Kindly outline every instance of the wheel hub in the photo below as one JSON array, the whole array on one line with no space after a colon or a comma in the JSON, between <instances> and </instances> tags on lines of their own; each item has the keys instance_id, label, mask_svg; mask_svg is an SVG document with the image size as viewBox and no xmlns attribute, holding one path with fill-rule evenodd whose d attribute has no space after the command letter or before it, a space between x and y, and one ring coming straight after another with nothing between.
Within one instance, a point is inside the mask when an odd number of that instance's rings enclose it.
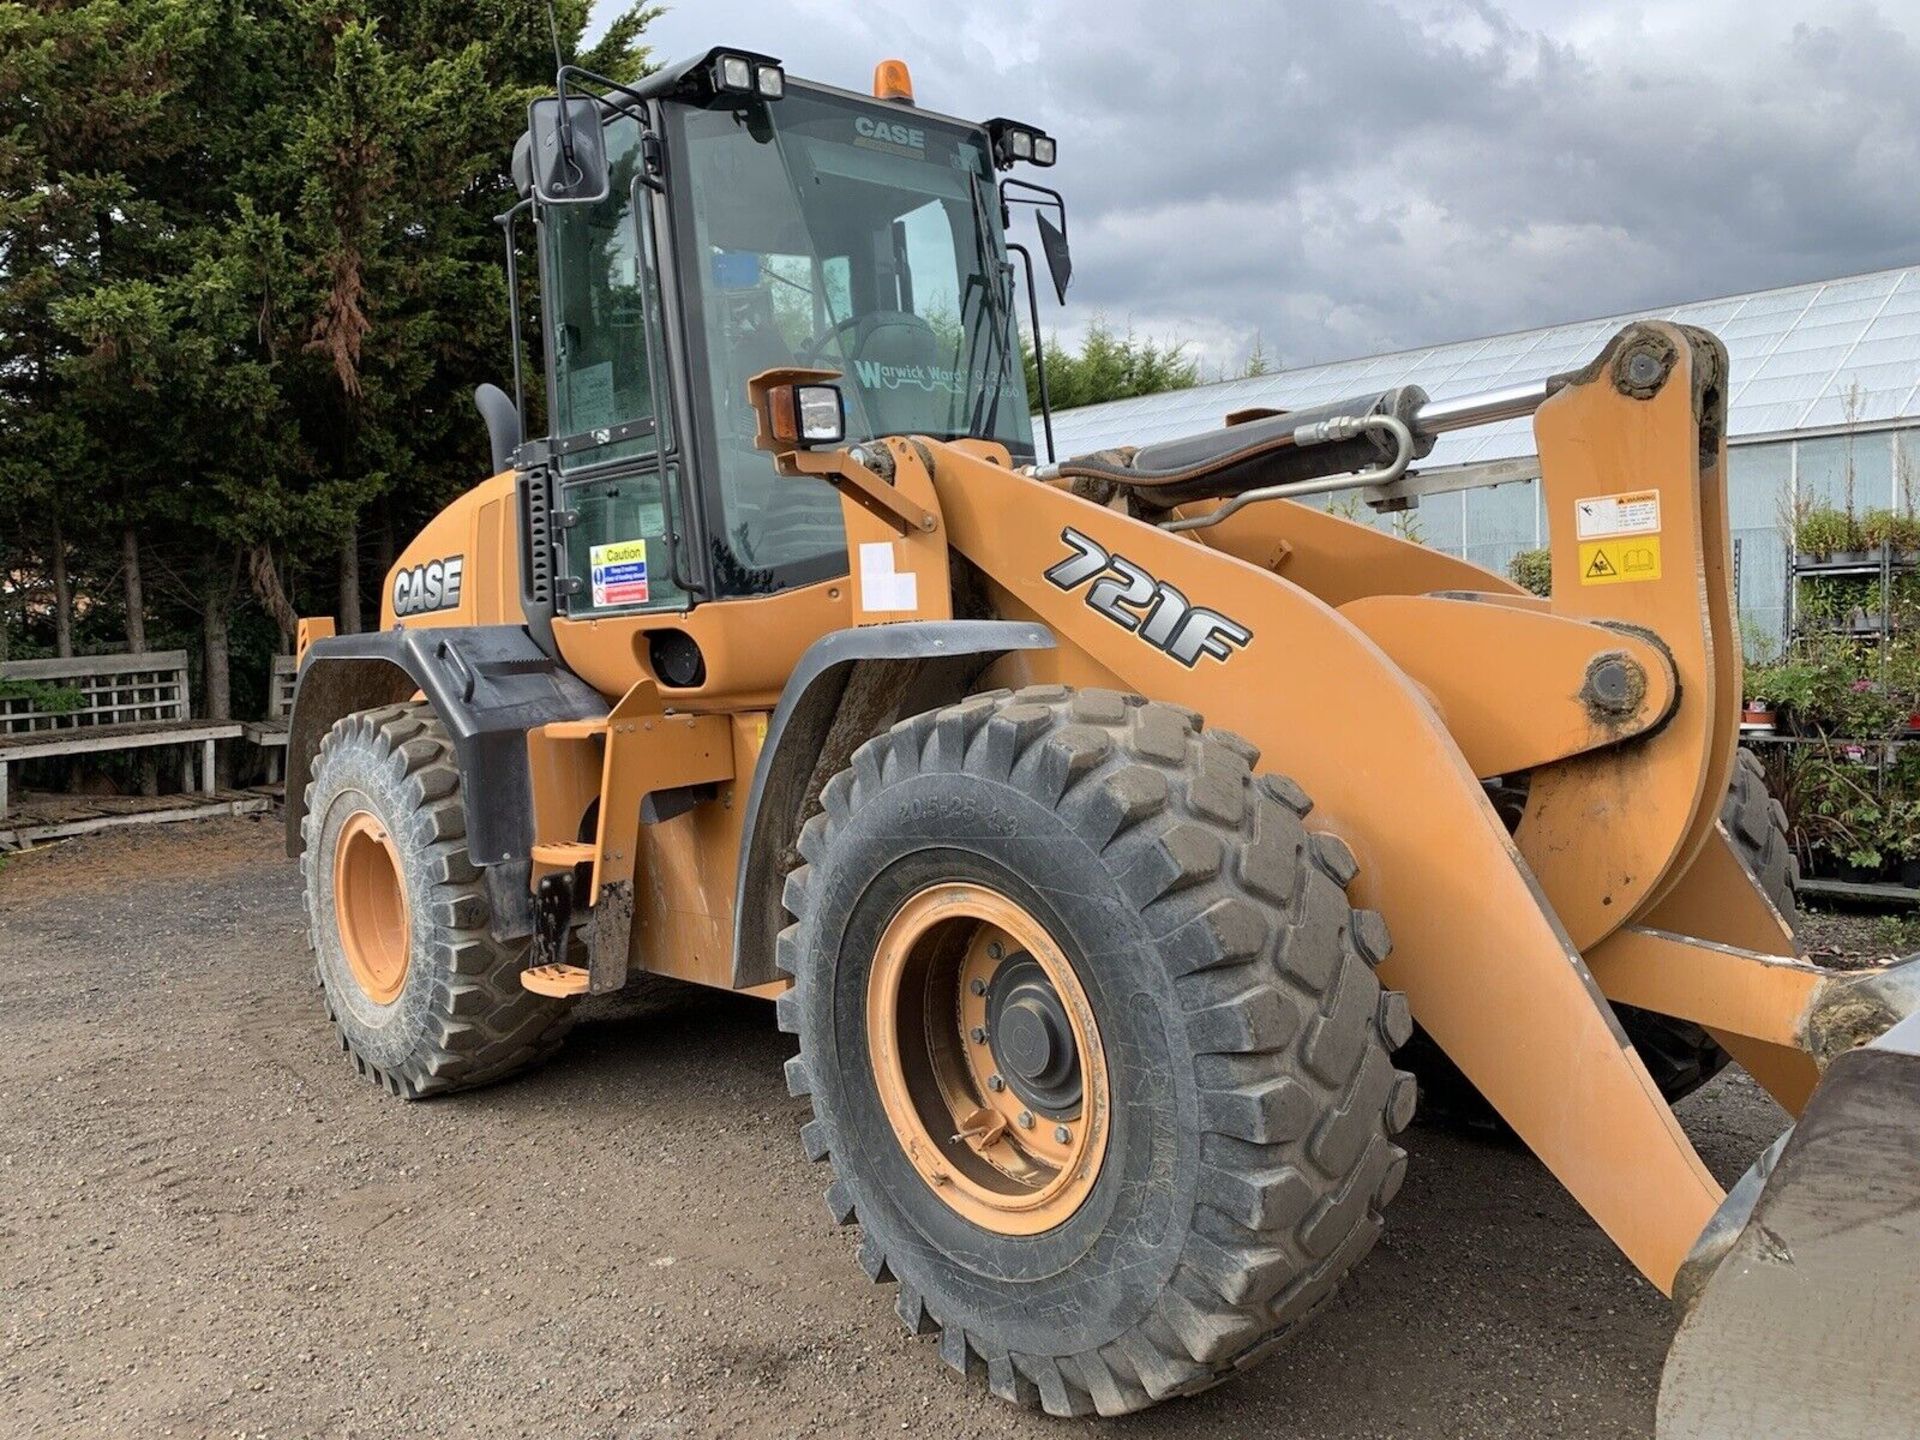
<instances>
[{"instance_id":1,"label":"wheel hub","mask_svg":"<svg viewBox=\"0 0 1920 1440\"><path fill-rule=\"evenodd\" d=\"M987 998L988 1047L1001 1073L1018 1096L1029 1105L1053 1118L1077 1111L1083 1093L1079 1051L1065 1004L1037 960L1024 952L1009 958L995 973Z\"/></svg>"},{"instance_id":2,"label":"wheel hub","mask_svg":"<svg viewBox=\"0 0 1920 1440\"><path fill-rule=\"evenodd\" d=\"M398 851L383 822L368 810L356 810L343 822L335 843L333 885L336 928L351 976L368 999L379 1005L390 1005L404 988L410 960L411 942L410 914Z\"/></svg>"},{"instance_id":3,"label":"wheel hub","mask_svg":"<svg viewBox=\"0 0 1920 1440\"><path fill-rule=\"evenodd\" d=\"M906 900L884 930L874 956L867 994L868 1048L880 1103L910 1163L940 1199L968 1220L1000 1234L1031 1235L1053 1228L1072 1216L1091 1193L1105 1155L1110 1119L1107 1068L1089 1000L1065 954L1042 925L1017 903L981 884L947 883L928 887Z\"/></svg>"}]
</instances>

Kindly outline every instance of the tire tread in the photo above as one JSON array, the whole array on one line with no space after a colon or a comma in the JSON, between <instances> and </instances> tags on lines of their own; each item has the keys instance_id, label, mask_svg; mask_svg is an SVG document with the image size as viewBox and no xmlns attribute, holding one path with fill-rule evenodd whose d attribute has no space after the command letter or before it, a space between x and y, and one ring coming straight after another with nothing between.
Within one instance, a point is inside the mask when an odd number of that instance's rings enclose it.
<instances>
[{"instance_id":1,"label":"tire tread","mask_svg":"<svg viewBox=\"0 0 1920 1440\"><path fill-rule=\"evenodd\" d=\"M1174 980L1204 1118L1195 1221L1171 1280L1137 1325L1092 1350L1056 1355L1008 1353L975 1329L952 1339L932 1300L899 1278L874 1234L862 1237L861 1265L872 1279L900 1284L899 1313L912 1333L941 1333L940 1352L952 1368L982 1374L994 1395L1059 1416L1116 1415L1215 1384L1277 1346L1374 1244L1406 1158L1393 1136L1411 1119L1412 1078L1394 1068L1390 1050L1404 1037L1406 1003L1382 990L1373 972L1390 944L1379 915L1350 908L1345 889L1358 868L1344 842L1302 824L1312 804L1292 780L1252 772L1258 753L1240 737L1206 729L1194 711L1111 691L1050 686L978 696L898 724L860 749L850 770L825 787L823 813L810 823L784 897L794 922L781 936L779 964L796 982L777 1009L782 1029L801 1032L811 976L801 937L813 896L807 873L830 857L837 832L869 797L869 778L960 771L1040 796L1075 826L1137 906ZM827 1208L837 1224L858 1219L858 1171L822 1139L822 1118L807 1123L805 1150L833 1167ZM822 1105L804 1035L801 1055L788 1065L789 1089Z\"/></svg>"}]
</instances>

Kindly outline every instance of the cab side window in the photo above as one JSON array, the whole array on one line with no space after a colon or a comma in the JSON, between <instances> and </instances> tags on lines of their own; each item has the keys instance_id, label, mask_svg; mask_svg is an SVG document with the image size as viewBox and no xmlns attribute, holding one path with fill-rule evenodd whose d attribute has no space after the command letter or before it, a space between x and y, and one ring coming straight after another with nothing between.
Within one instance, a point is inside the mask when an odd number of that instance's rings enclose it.
<instances>
[{"instance_id":1,"label":"cab side window","mask_svg":"<svg viewBox=\"0 0 1920 1440\"><path fill-rule=\"evenodd\" d=\"M605 131L611 175L608 197L595 206L546 206L540 218L550 301L548 345L552 434L559 444L562 508L573 522L561 532L565 557L564 604L569 615L685 608L689 597L674 580L672 503L675 470L660 463L669 450L668 413L653 382L652 361L661 334L657 277L646 207L633 182L640 156L640 127L631 117L615 117Z\"/></svg>"},{"instance_id":2,"label":"cab side window","mask_svg":"<svg viewBox=\"0 0 1920 1440\"><path fill-rule=\"evenodd\" d=\"M639 159L639 126L631 118L620 118L606 128L611 180L608 197L595 206L549 206L541 217L551 300L549 347L551 367L553 432L557 438L587 436L631 422L666 419L655 401L647 339L648 322L658 306L654 280L635 210L633 178ZM620 441L571 449L560 458L563 469L574 469L658 451L658 434L641 434Z\"/></svg>"}]
</instances>

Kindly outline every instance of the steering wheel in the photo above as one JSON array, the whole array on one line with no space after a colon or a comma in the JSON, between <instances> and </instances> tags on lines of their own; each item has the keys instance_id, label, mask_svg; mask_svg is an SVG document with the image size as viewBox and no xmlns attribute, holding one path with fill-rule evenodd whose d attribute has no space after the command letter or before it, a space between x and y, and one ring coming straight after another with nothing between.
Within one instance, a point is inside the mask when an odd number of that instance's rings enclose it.
<instances>
[{"instance_id":1,"label":"steering wheel","mask_svg":"<svg viewBox=\"0 0 1920 1440\"><path fill-rule=\"evenodd\" d=\"M829 327L806 342L797 358L802 367L811 367L821 356L821 352L837 340L843 332L858 328L872 317L860 315L853 315Z\"/></svg>"}]
</instances>

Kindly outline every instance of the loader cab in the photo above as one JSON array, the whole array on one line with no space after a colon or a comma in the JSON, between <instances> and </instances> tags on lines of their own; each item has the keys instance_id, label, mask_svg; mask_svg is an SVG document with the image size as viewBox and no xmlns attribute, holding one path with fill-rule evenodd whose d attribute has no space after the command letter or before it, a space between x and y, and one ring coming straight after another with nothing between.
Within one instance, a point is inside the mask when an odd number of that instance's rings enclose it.
<instances>
[{"instance_id":1,"label":"loader cab","mask_svg":"<svg viewBox=\"0 0 1920 1440\"><path fill-rule=\"evenodd\" d=\"M545 570L552 614L583 617L768 593L837 577L848 567L838 496L825 484L777 477L770 456L756 448L746 382L767 369L802 366L839 372L850 443L892 433L994 439L1022 463L1035 455L997 173L1009 160L998 132L898 103L792 79L767 57L719 51L571 109L597 125L582 151L590 200L544 195L532 172L558 151L538 112L515 166L537 234L549 435L518 452L525 509L523 563L536 591Z\"/></svg>"}]
</instances>

